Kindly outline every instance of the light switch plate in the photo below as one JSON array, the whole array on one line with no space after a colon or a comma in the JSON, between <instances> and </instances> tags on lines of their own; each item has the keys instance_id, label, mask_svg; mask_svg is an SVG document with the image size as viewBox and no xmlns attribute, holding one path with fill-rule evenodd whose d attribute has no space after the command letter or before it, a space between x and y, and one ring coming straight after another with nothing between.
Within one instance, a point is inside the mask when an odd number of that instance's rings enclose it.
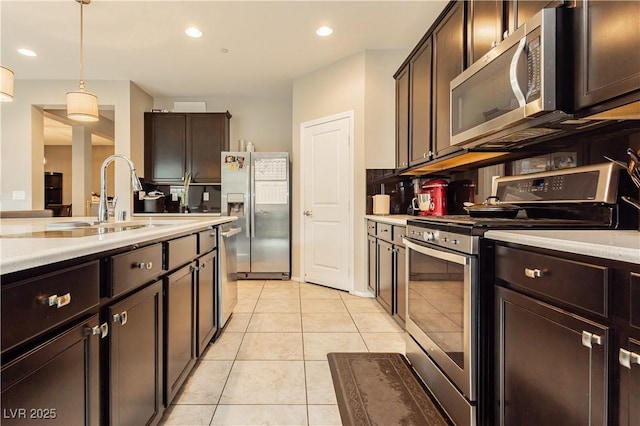
<instances>
[{"instance_id":1,"label":"light switch plate","mask_svg":"<svg viewBox=\"0 0 640 426\"><path fill-rule=\"evenodd\" d=\"M203 195L203 200L205 201L209 201L209 194L208 192L204 192Z\"/></svg>"},{"instance_id":2,"label":"light switch plate","mask_svg":"<svg viewBox=\"0 0 640 426\"><path fill-rule=\"evenodd\" d=\"M26 198L26 192L24 191L13 191L12 194L12 199L15 200L25 200Z\"/></svg>"}]
</instances>

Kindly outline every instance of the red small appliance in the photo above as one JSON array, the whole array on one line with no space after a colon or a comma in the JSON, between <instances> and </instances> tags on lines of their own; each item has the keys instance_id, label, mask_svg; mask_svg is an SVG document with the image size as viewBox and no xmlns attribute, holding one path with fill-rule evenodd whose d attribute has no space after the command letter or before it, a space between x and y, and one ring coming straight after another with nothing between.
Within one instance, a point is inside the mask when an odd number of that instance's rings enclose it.
<instances>
[{"instance_id":1,"label":"red small appliance","mask_svg":"<svg viewBox=\"0 0 640 426\"><path fill-rule=\"evenodd\" d=\"M447 188L448 184L446 180L442 179L435 179L424 183L421 187L421 193L429 195L430 201L429 210L425 212L421 210L419 215L434 216L443 216L447 214Z\"/></svg>"}]
</instances>

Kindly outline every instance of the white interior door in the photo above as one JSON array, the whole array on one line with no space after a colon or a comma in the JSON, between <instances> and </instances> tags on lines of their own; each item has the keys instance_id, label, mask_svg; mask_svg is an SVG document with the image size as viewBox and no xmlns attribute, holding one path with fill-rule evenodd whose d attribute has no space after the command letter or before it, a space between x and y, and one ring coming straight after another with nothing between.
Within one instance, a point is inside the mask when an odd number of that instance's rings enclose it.
<instances>
[{"instance_id":1,"label":"white interior door","mask_svg":"<svg viewBox=\"0 0 640 426\"><path fill-rule=\"evenodd\" d=\"M347 115L303 125L302 134L302 211L304 274L304 281L320 284L347 291L351 290L350 269L351 258L350 199L351 195L350 150L351 116Z\"/></svg>"}]
</instances>

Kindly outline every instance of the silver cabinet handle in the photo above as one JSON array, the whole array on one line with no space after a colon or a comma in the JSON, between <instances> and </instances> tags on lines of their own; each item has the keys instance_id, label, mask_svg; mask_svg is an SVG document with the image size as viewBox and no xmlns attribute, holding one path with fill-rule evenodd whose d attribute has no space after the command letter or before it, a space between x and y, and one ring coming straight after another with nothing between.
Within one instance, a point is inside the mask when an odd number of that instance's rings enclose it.
<instances>
[{"instance_id":1,"label":"silver cabinet handle","mask_svg":"<svg viewBox=\"0 0 640 426\"><path fill-rule=\"evenodd\" d=\"M48 306L55 306L56 308L60 308L67 305L71 302L71 293L67 293L59 297L58 295L44 296L39 298L41 303Z\"/></svg>"},{"instance_id":2,"label":"silver cabinet handle","mask_svg":"<svg viewBox=\"0 0 640 426\"><path fill-rule=\"evenodd\" d=\"M121 323L119 324L124 325L126 324L128 320L128 316L127 311L123 311L122 313L113 315L113 322L116 323Z\"/></svg>"},{"instance_id":3,"label":"silver cabinet handle","mask_svg":"<svg viewBox=\"0 0 640 426\"><path fill-rule=\"evenodd\" d=\"M636 364L640 365L640 355L636 353L620 348L619 353L619 364L625 367L630 369L632 368L632 364Z\"/></svg>"},{"instance_id":4,"label":"silver cabinet handle","mask_svg":"<svg viewBox=\"0 0 640 426\"><path fill-rule=\"evenodd\" d=\"M582 335L582 345L591 349L593 344L596 344L600 346L603 344L603 340L602 336L597 335L583 330Z\"/></svg>"},{"instance_id":5,"label":"silver cabinet handle","mask_svg":"<svg viewBox=\"0 0 640 426\"><path fill-rule=\"evenodd\" d=\"M137 265L138 270L139 269L143 269L150 270L153 268L153 263L151 262L139 262Z\"/></svg>"},{"instance_id":6,"label":"silver cabinet handle","mask_svg":"<svg viewBox=\"0 0 640 426\"><path fill-rule=\"evenodd\" d=\"M312 211L308 210L305 210L303 214L308 217L312 217Z\"/></svg>"},{"instance_id":7,"label":"silver cabinet handle","mask_svg":"<svg viewBox=\"0 0 640 426\"><path fill-rule=\"evenodd\" d=\"M94 335L99 335L101 339L102 338L106 337L108 334L109 329L107 323L100 324L102 325L92 327L91 330L91 334Z\"/></svg>"},{"instance_id":8,"label":"silver cabinet handle","mask_svg":"<svg viewBox=\"0 0 640 426\"><path fill-rule=\"evenodd\" d=\"M543 271L539 269L537 269L525 268L524 271L525 276L531 278L539 278L543 276Z\"/></svg>"}]
</instances>

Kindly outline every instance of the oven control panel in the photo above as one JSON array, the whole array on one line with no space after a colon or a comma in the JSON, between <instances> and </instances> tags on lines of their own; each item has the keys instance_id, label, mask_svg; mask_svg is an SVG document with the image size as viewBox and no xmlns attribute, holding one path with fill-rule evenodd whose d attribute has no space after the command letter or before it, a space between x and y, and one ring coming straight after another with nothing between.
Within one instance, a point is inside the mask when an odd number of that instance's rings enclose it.
<instances>
[{"instance_id":1,"label":"oven control panel","mask_svg":"<svg viewBox=\"0 0 640 426\"><path fill-rule=\"evenodd\" d=\"M478 249L478 237L469 235L440 230L409 225L408 227L407 238L414 241L446 248L468 254L476 254Z\"/></svg>"}]
</instances>

